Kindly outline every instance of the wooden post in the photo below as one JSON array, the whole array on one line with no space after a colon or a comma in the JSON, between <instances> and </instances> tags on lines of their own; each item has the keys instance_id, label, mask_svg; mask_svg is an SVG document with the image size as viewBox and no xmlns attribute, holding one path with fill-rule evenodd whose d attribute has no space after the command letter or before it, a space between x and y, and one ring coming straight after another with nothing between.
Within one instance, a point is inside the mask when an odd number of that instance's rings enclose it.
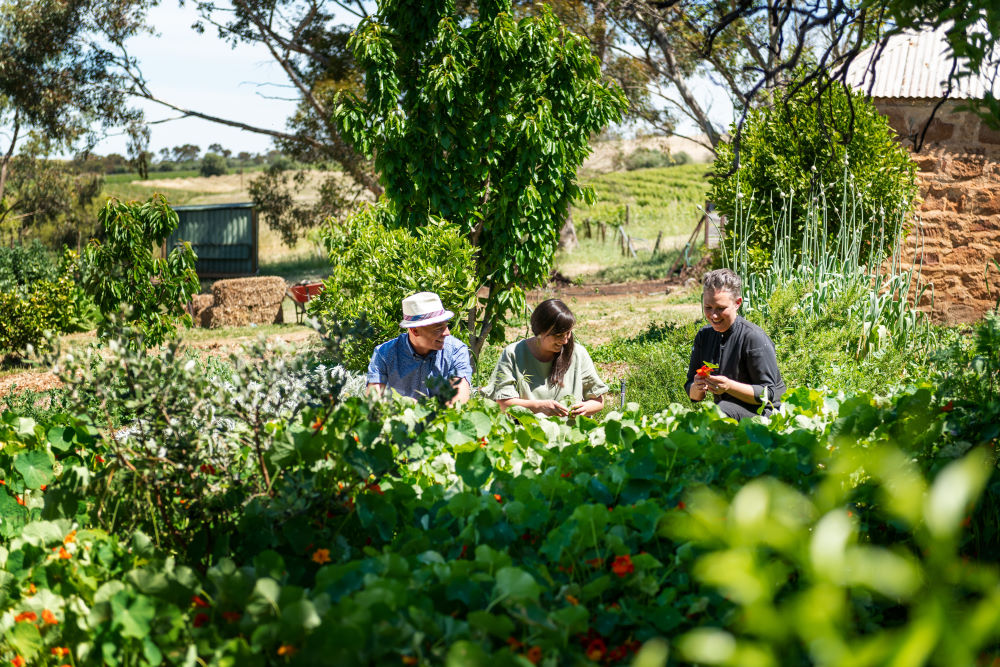
<instances>
[{"instance_id":1,"label":"wooden post","mask_svg":"<svg viewBox=\"0 0 1000 667\"><path fill-rule=\"evenodd\" d=\"M624 225L628 227L630 220L630 206L626 203L625 210Z\"/></svg>"},{"instance_id":2,"label":"wooden post","mask_svg":"<svg viewBox=\"0 0 1000 667\"><path fill-rule=\"evenodd\" d=\"M662 229L658 233L652 253L652 256L655 257L658 251L659 246L661 242L662 236Z\"/></svg>"},{"instance_id":3,"label":"wooden post","mask_svg":"<svg viewBox=\"0 0 1000 667\"><path fill-rule=\"evenodd\" d=\"M585 231L585 238L592 238L591 222L590 218L584 219Z\"/></svg>"},{"instance_id":4,"label":"wooden post","mask_svg":"<svg viewBox=\"0 0 1000 667\"><path fill-rule=\"evenodd\" d=\"M606 242L606 225L603 221L599 221L599 227L600 235L602 244Z\"/></svg>"}]
</instances>

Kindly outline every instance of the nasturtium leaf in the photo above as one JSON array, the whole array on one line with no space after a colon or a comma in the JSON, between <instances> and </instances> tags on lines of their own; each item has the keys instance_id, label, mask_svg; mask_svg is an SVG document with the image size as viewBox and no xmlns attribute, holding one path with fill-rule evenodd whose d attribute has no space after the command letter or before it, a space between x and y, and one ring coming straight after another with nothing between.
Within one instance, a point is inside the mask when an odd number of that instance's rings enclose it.
<instances>
[{"instance_id":1,"label":"nasturtium leaf","mask_svg":"<svg viewBox=\"0 0 1000 667\"><path fill-rule=\"evenodd\" d=\"M152 601L144 595L140 594L128 605L128 594L124 591L120 591L111 600L111 605L113 620L116 625L121 627L122 636L144 639L150 633L150 625L155 615L155 607Z\"/></svg>"},{"instance_id":2,"label":"nasturtium leaf","mask_svg":"<svg viewBox=\"0 0 1000 667\"><path fill-rule=\"evenodd\" d=\"M13 629L7 634L6 639L14 650L24 658L30 660L41 651L43 645L41 636L38 628L34 623L21 622L15 623Z\"/></svg>"},{"instance_id":3,"label":"nasturtium leaf","mask_svg":"<svg viewBox=\"0 0 1000 667\"><path fill-rule=\"evenodd\" d=\"M565 629L565 632L572 634L577 633L585 633L588 627L590 614L584 605L573 605L562 608L550 614L550 618Z\"/></svg>"},{"instance_id":4,"label":"nasturtium leaf","mask_svg":"<svg viewBox=\"0 0 1000 667\"><path fill-rule=\"evenodd\" d=\"M36 424L34 419L26 417L15 417L11 423L17 435L22 438L30 438L34 436L34 431Z\"/></svg>"},{"instance_id":5,"label":"nasturtium leaf","mask_svg":"<svg viewBox=\"0 0 1000 667\"><path fill-rule=\"evenodd\" d=\"M27 487L31 489L38 489L43 485L50 484L54 477L52 462L47 451L35 450L16 455L14 462L14 468L21 474Z\"/></svg>"},{"instance_id":6,"label":"nasturtium leaf","mask_svg":"<svg viewBox=\"0 0 1000 667\"><path fill-rule=\"evenodd\" d=\"M452 644L448 652L445 663L446 667L489 667L492 662L480 645L466 640L461 640Z\"/></svg>"},{"instance_id":7,"label":"nasturtium leaf","mask_svg":"<svg viewBox=\"0 0 1000 667\"><path fill-rule=\"evenodd\" d=\"M517 602L530 601L537 601L543 589L528 572L516 567L504 567L497 572L496 579L495 592L500 598Z\"/></svg>"},{"instance_id":8,"label":"nasturtium leaf","mask_svg":"<svg viewBox=\"0 0 1000 667\"><path fill-rule=\"evenodd\" d=\"M76 436L76 432L74 428L69 426L65 427L57 427L50 428L47 434L47 440L54 448L60 451L66 451L70 449Z\"/></svg>"},{"instance_id":9,"label":"nasturtium leaf","mask_svg":"<svg viewBox=\"0 0 1000 667\"><path fill-rule=\"evenodd\" d=\"M278 601L281 594L281 588L277 581L269 578L258 579L246 608L247 613L256 618L277 612L278 608Z\"/></svg>"},{"instance_id":10,"label":"nasturtium leaf","mask_svg":"<svg viewBox=\"0 0 1000 667\"><path fill-rule=\"evenodd\" d=\"M397 512L395 508L384 496L373 493L363 493L356 498L356 506L359 520L363 528L375 528L382 539L386 541L390 541L395 530L397 519Z\"/></svg>"},{"instance_id":11,"label":"nasturtium leaf","mask_svg":"<svg viewBox=\"0 0 1000 667\"><path fill-rule=\"evenodd\" d=\"M292 603L281 610L282 624L291 631L296 632L308 631L314 629L320 625L322 621L313 603L307 599L303 599Z\"/></svg>"},{"instance_id":12,"label":"nasturtium leaf","mask_svg":"<svg viewBox=\"0 0 1000 667\"><path fill-rule=\"evenodd\" d=\"M467 421L475 430L475 437L478 439L489 435L492 430L492 421L490 417L484 413L479 411L473 411L468 413L464 416L463 421Z\"/></svg>"},{"instance_id":13,"label":"nasturtium leaf","mask_svg":"<svg viewBox=\"0 0 1000 667\"><path fill-rule=\"evenodd\" d=\"M507 615L497 615L482 611L473 611L468 614L467 619L471 626L496 637L505 640L513 634L515 626L512 620Z\"/></svg>"},{"instance_id":14,"label":"nasturtium leaf","mask_svg":"<svg viewBox=\"0 0 1000 667\"><path fill-rule=\"evenodd\" d=\"M149 637L145 637L143 640L143 651L148 663L154 667L161 664L163 659L162 653L153 640Z\"/></svg>"},{"instance_id":15,"label":"nasturtium leaf","mask_svg":"<svg viewBox=\"0 0 1000 667\"><path fill-rule=\"evenodd\" d=\"M269 577L276 580L281 579L284 575L286 567L284 560L281 555L272 550L265 550L255 556L253 562L257 577Z\"/></svg>"},{"instance_id":16,"label":"nasturtium leaf","mask_svg":"<svg viewBox=\"0 0 1000 667\"><path fill-rule=\"evenodd\" d=\"M477 447L474 451L458 453L456 457L455 469L466 485L472 488L479 488L487 481L493 472L492 463L484 450Z\"/></svg>"},{"instance_id":17,"label":"nasturtium leaf","mask_svg":"<svg viewBox=\"0 0 1000 667\"><path fill-rule=\"evenodd\" d=\"M475 439L475 429L471 424L459 422L460 423L448 423L445 437L445 441L449 444L455 446L467 443Z\"/></svg>"},{"instance_id":18,"label":"nasturtium leaf","mask_svg":"<svg viewBox=\"0 0 1000 667\"><path fill-rule=\"evenodd\" d=\"M68 530L65 530L56 523L48 521L33 521L24 527L21 534L22 539L26 542L43 548L56 544L61 545L64 537Z\"/></svg>"}]
</instances>

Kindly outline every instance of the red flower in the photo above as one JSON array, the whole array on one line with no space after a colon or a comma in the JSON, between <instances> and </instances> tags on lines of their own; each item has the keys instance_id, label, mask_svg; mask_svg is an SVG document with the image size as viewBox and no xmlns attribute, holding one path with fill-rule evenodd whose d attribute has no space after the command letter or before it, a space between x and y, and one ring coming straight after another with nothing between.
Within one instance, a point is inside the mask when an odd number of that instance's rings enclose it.
<instances>
[{"instance_id":1,"label":"red flower","mask_svg":"<svg viewBox=\"0 0 1000 667\"><path fill-rule=\"evenodd\" d=\"M233 623L237 622L241 619L242 615L240 612L234 611L227 611L222 613L222 617L228 622Z\"/></svg>"},{"instance_id":2,"label":"red flower","mask_svg":"<svg viewBox=\"0 0 1000 667\"><path fill-rule=\"evenodd\" d=\"M69 655L71 651L68 647L53 647L50 652L53 656L58 657Z\"/></svg>"},{"instance_id":3,"label":"red flower","mask_svg":"<svg viewBox=\"0 0 1000 667\"><path fill-rule=\"evenodd\" d=\"M385 495L378 484L370 483L366 485L366 489L370 490L380 495Z\"/></svg>"},{"instance_id":4,"label":"red flower","mask_svg":"<svg viewBox=\"0 0 1000 667\"><path fill-rule=\"evenodd\" d=\"M214 465L210 464L202 464L200 467L200 472L212 475L216 475L217 473L216 469L215 469Z\"/></svg>"},{"instance_id":5,"label":"red flower","mask_svg":"<svg viewBox=\"0 0 1000 667\"><path fill-rule=\"evenodd\" d=\"M588 659L595 662L600 661L606 653L606 645L603 639L598 638L592 640L588 645L585 652Z\"/></svg>"},{"instance_id":6,"label":"red flower","mask_svg":"<svg viewBox=\"0 0 1000 667\"><path fill-rule=\"evenodd\" d=\"M19 655L11 660L11 664L15 667L24 667L26 663L25 659Z\"/></svg>"},{"instance_id":7,"label":"red flower","mask_svg":"<svg viewBox=\"0 0 1000 667\"><path fill-rule=\"evenodd\" d=\"M494 494L494 498L498 503L502 503L503 501L502 496L499 494Z\"/></svg>"},{"instance_id":8,"label":"red flower","mask_svg":"<svg viewBox=\"0 0 1000 667\"><path fill-rule=\"evenodd\" d=\"M522 643L514 637L512 636L507 638L506 643L510 646L512 650L518 650L522 645Z\"/></svg>"},{"instance_id":9,"label":"red flower","mask_svg":"<svg viewBox=\"0 0 1000 667\"><path fill-rule=\"evenodd\" d=\"M36 621L38 617L36 613L31 611L25 611L15 616L15 622L22 622L27 621L32 622Z\"/></svg>"},{"instance_id":10,"label":"red flower","mask_svg":"<svg viewBox=\"0 0 1000 667\"><path fill-rule=\"evenodd\" d=\"M679 510L683 510L686 508L686 504L682 501L679 501L677 505L677 509Z\"/></svg>"},{"instance_id":11,"label":"red flower","mask_svg":"<svg viewBox=\"0 0 1000 667\"><path fill-rule=\"evenodd\" d=\"M16 502L20 505L24 507L25 503L22 497L17 495L15 495Z\"/></svg>"},{"instance_id":12,"label":"red flower","mask_svg":"<svg viewBox=\"0 0 1000 667\"><path fill-rule=\"evenodd\" d=\"M58 620L50 610L46 609L42 613L42 619L46 624L53 625L58 624Z\"/></svg>"},{"instance_id":13,"label":"red flower","mask_svg":"<svg viewBox=\"0 0 1000 667\"><path fill-rule=\"evenodd\" d=\"M941 407L941 411L944 412L949 412L953 410L954 406L954 401L950 400L948 403Z\"/></svg>"},{"instance_id":14,"label":"red flower","mask_svg":"<svg viewBox=\"0 0 1000 667\"><path fill-rule=\"evenodd\" d=\"M588 565L596 569L602 568L604 564L604 560L600 558L596 558L585 561L587 565Z\"/></svg>"},{"instance_id":15,"label":"red flower","mask_svg":"<svg viewBox=\"0 0 1000 667\"><path fill-rule=\"evenodd\" d=\"M708 365L709 364L705 364L696 371L696 375L700 377L706 378L710 376L712 372L713 368Z\"/></svg>"},{"instance_id":16,"label":"red flower","mask_svg":"<svg viewBox=\"0 0 1000 667\"><path fill-rule=\"evenodd\" d=\"M41 485L39 488L42 492L46 491L47 487L47 485Z\"/></svg>"},{"instance_id":17,"label":"red flower","mask_svg":"<svg viewBox=\"0 0 1000 667\"><path fill-rule=\"evenodd\" d=\"M105 463L105 459L101 455L97 455L96 457L96 461L101 464Z\"/></svg>"},{"instance_id":18,"label":"red flower","mask_svg":"<svg viewBox=\"0 0 1000 667\"><path fill-rule=\"evenodd\" d=\"M203 612L196 614L193 620L193 625L195 628L199 628L206 624L209 620L209 617L206 613Z\"/></svg>"},{"instance_id":19,"label":"red flower","mask_svg":"<svg viewBox=\"0 0 1000 667\"><path fill-rule=\"evenodd\" d=\"M611 662L616 662L624 660L628 654L628 649L626 645L622 645L612 649L608 654L608 660Z\"/></svg>"},{"instance_id":20,"label":"red flower","mask_svg":"<svg viewBox=\"0 0 1000 667\"><path fill-rule=\"evenodd\" d=\"M627 554L622 556L617 556L612 563L612 571L619 577L623 578L629 574L634 572L634 566L629 555Z\"/></svg>"},{"instance_id":21,"label":"red flower","mask_svg":"<svg viewBox=\"0 0 1000 667\"><path fill-rule=\"evenodd\" d=\"M563 478L567 478L571 477L572 472L565 472L560 474L560 476Z\"/></svg>"},{"instance_id":22,"label":"red flower","mask_svg":"<svg viewBox=\"0 0 1000 667\"><path fill-rule=\"evenodd\" d=\"M211 604L200 597L194 594L191 599L193 605L197 607L204 608L209 608Z\"/></svg>"},{"instance_id":23,"label":"red flower","mask_svg":"<svg viewBox=\"0 0 1000 667\"><path fill-rule=\"evenodd\" d=\"M525 655L528 660L533 664L538 664L542 657L542 649L537 646L532 646Z\"/></svg>"}]
</instances>

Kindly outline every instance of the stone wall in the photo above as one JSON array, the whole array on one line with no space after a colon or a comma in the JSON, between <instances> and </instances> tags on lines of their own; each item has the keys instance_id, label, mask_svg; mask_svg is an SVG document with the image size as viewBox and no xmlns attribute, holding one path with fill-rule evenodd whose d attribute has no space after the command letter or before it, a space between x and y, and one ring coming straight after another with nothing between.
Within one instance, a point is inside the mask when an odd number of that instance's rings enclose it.
<instances>
[{"instance_id":1,"label":"stone wall","mask_svg":"<svg viewBox=\"0 0 1000 667\"><path fill-rule=\"evenodd\" d=\"M911 263L922 245L922 276L925 283L933 283L933 309L929 291L921 301L921 306L931 311L934 321L951 324L974 321L993 308L1000 293L1000 272L994 261L1000 262L1000 133L989 129L975 114L955 111L956 102L946 102L928 127L921 151L912 155L919 168L920 193L923 200L919 210L920 232L910 234L904 255ZM885 114L905 145L912 150L914 136L922 130L931 111L932 101L876 100L876 106ZM989 286L985 276L989 266Z\"/></svg>"}]
</instances>

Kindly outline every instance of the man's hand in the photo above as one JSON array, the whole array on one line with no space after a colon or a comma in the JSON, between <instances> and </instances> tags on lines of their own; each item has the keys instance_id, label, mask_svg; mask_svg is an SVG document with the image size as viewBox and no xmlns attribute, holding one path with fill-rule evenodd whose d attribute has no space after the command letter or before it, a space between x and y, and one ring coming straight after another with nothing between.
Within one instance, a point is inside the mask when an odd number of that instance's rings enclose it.
<instances>
[{"instance_id":1,"label":"man's hand","mask_svg":"<svg viewBox=\"0 0 1000 667\"><path fill-rule=\"evenodd\" d=\"M706 386L706 390L711 393L718 396L727 394L745 403L754 404L759 404L760 400L755 396L751 385L745 384L721 375L712 375L705 378Z\"/></svg>"}]
</instances>

